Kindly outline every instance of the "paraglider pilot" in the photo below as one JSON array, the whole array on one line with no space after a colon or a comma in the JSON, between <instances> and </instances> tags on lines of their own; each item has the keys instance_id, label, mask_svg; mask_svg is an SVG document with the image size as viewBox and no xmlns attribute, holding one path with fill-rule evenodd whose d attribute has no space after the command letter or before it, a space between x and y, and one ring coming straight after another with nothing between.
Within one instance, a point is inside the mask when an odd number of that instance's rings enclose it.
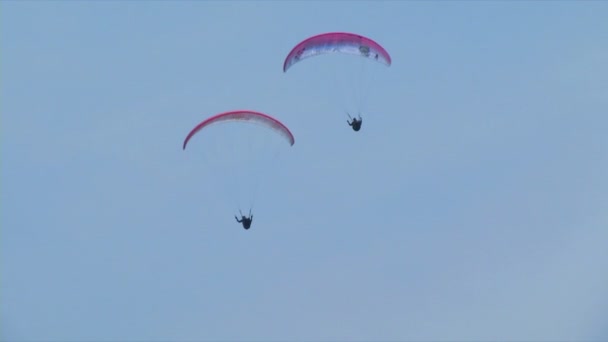
<instances>
[{"instance_id":1,"label":"paraglider pilot","mask_svg":"<svg viewBox=\"0 0 608 342\"><path fill-rule=\"evenodd\" d=\"M250 217L245 217L239 209L239 213L241 214L241 219L239 219L235 214L235 218L238 223L242 223L244 229L248 230L250 228L253 218L253 214L252 216L251 211L250 209L249 216Z\"/></svg>"},{"instance_id":2,"label":"paraglider pilot","mask_svg":"<svg viewBox=\"0 0 608 342\"><path fill-rule=\"evenodd\" d=\"M353 122L346 120L350 127L351 126L354 131L359 131L361 127L362 123L362 119L359 113L359 117L358 121L357 118L351 118L349 114L347 112L347 114L352 121Z\"/></svg>"}]
</instances>

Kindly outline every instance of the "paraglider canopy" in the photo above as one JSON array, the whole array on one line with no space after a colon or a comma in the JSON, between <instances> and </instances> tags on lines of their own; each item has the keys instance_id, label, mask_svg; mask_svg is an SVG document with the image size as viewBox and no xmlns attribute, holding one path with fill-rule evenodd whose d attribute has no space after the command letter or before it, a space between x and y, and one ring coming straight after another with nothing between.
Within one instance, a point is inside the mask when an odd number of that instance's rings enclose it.
<instances>
[{"instance_id":1,"label":"paraglider canopy","mask_svg":"<svg viewBox=\"0 0 608 342\"><path fill-rule=\"evenodd\" d=\"M295 140L293 135L287 127L278 120L266 114L248 110L238 110L221 113L211 117L205 120L192 129L183 142L183 149L185 150L188 141L196 134L204 128L217 123L229 121L247 121L261 124L277 132L287 139L291 146L294 144Z\"/></svg>"},{"instance_id":2,"label":"paraglider canopy","mask_svg":"<svg viewBox=\"0 0 608 342\"><path fill-rule=\"evenodd\" d=\"M357 34L344 32L331 32L313 36L306 39L301 42L294 47L287 56L284 62L283 71L285 72L293 65L304 59L322 54L331 53L335 52L361 56L367 58L372 59L388 66L391 66L391 58L387 51L379 44L371 39Z\"/></svg>"}]
</instances>

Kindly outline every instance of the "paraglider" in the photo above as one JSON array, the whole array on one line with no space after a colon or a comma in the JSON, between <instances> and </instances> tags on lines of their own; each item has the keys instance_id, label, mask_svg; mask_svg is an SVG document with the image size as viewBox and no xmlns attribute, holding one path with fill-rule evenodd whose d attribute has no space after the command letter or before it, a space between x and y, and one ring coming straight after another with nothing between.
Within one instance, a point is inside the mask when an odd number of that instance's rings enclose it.
<instances>
[{"instance_id":1,"label":"paraglider","mask_svg":"<svg viewBox=\"0 0 608 342\"><path fill-rule=\"evenodd\" d=\"M251 209L248 217L242 214L239 209L239 213L241 214L241 219L239 219L235 214L235 218L238 223L242 223L244 229L248 230L250 227L253 219L253 215L251 213Z\"/></svg>"},{"instance_id":2,"label":"paraglider","mask_svg":"<svg viewBox=\"0 0 608 342\"><path fill-rule=\"evenodd\" d=\"M386 66L390 66L392 62L389 54L386 49L372 39L357 34L345 32L331 32L317 35L307 38L296 45L288 54L284 61L283 67L283 71L286 72L293 66L311 57L329 54L341 54L359 56L363 58L377 62ZM355 88L366 88L371 86L373 82L366 80L359 80L350 85ZM365 94L363 89L359 89L354 93L359 93L357 106L360 113L362 110ZM356 131L360 131L362 121L359 116L359 120L353 119L347 123ZM346 76L353 76L355 70L349 68ZM342 65L346 68L348 65Z\"/></svg>"},{"instance_id":3,"label":"paraglider","mask_svg":"<svg viewBox=\"0 0 608 342\"><path fill-rule=\"evenodd\" d=\"M358 121L357 118L351 118L349 114L347 112L347 114L351 120L352 121L349 121L347 120L348 125L351 126L354 131L359 131L361 127L362 123L362 119L359 113L359 117Z\"/></svg>"},{"instance_id":4,"label":"paraglider","mask_svg":"<svg viewBox=\"0 0 608 342\"><path fill-rule=\"evenodd\" d=\"M230 165L218 171L222 178L226 179L233 183L240 184L236 186L236 190L241 196L244 192L250 201L256 195L249 192L250 187L257 188L257 183L260 175L268 170L256 170L254 165L255 159L261 159L260 155L264 152L271 154L275 159L278 154L275 150L287 143L289 147L294 145L295 139L290 130L279 120L266 114L249 110L236 110L215 115L201 122L190 131L183 142L183 150L185 150L192 138L201 132L206 131L203 135L207 138L203 152L213 152L213 133L217 134L217 141L222 145L217 147L218 162L234 162L233 154L238 154L242 156L237 165ZM219 123L241 123L256 124L246 127L242 127L244 131L239 131L233 126L226 126L227 130L205 131L213 127L220 127ZM242 224L243 228L247 230L251 227L253 217L250 203L249 216L242 215L240 208L241 218L235 217L236 221ZM248 133L256 134L264 140L273 139L280 140L280 142L265 142L256 152L255 147L256 140L247 139ZM258 126L275 133L270 137L262 130L255 130ZM234 139L230 139L230 133L239 133ZM230 151L230 144L237 146L234 151ZM258 161L262 166L266 166L263 161ZM244 179L248 177L254 177L251 179Z\"/></svg>"}]
</instances>

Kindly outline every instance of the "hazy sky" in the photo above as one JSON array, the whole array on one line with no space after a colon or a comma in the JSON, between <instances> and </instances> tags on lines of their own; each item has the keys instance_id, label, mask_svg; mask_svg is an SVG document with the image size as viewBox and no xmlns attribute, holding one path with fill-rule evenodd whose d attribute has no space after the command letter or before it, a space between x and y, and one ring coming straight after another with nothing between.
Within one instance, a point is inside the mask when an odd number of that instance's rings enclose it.
<instances>
[{"instance_id":1,"label":"hazy sky","mask_svg":"<svg viewBox=\"0 0 608 342\"><path fill-rule=\"evenodd\" d=\"M2 1L0 13L1 89L0 336L2 341L401 340L570 340L608 340L608 1L368 2L46 1ZM238 162L238 169L208 169L200 154L208 148L203 139L192 140L192 149L181 150L187 131L209 115L242 108L266 112L283 121L295 135L296 143L255 173L247 171L248 143L224 125L210 150ZM356 32L374 39L388 49L394 63L389 67L353 56L314 57L282 72L283 59L295 44L309 36L330 31ZM253 227L247 231L234 221L236 184L226 170L248 176L263 175L255 199ZM349 97L359 85L366 85L363 129L356 134L345 123Z\"/></svg>"}]
</instances>

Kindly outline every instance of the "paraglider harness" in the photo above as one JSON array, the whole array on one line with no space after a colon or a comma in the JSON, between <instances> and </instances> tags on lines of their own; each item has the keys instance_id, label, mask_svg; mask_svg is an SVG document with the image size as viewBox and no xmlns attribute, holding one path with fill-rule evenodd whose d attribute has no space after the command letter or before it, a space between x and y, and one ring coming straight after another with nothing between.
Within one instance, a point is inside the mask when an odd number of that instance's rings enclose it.
<instances>
[{"instance_id":1,"label":"paraglider harness","mask_svg":"<svg viewBox=\"0 0 608 342\"><path fill-rule=\"evenodd\" d=\"M362 119L359 113L359 116L358 114L359 120L355 119L357 118L352 118L348 112L347 113L348 117L350 118L352 122L351 122L347 120L347 123L351 126L354 131L359 131L361 127L362 123Z\"/></svg>"},{"instance_id":2,"label":"paraglider harness","mask_svg":"<svg viewBox=\"0 0 608 342\"><path fill-rule=\"evenodd\" d=\"M249 212L249 217L244 216L241 211L240 209L239 212L241 215L241 219L239 219L235 214L235 218L238 223L242 223L244 229L248 230L250 227L253 219L253 215L251 213L251 208Z\"/></svg>"}]
</instances>

